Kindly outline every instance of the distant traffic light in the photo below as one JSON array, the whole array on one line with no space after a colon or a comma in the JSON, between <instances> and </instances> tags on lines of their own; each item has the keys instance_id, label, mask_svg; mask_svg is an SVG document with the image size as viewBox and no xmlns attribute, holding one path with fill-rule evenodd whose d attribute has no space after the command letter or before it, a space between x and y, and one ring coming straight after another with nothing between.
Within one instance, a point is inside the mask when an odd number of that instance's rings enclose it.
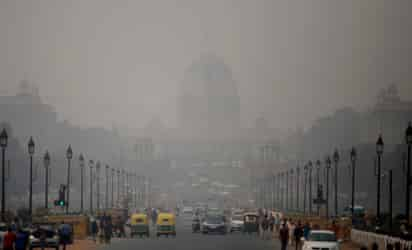
<instances>
[{"instance_id":1,"label":"distant traffic light","mask_svg":"<svg viewBox=\"0 0 412 250\"><path fill-rule=\"evenodd\" d=\"M66 190L66 186L62 184L61 186L60 184L59 195L57 200L55 200L55 206L58 206L63 207L67 205L65 198Z\"/></svg>"}]
</instances>

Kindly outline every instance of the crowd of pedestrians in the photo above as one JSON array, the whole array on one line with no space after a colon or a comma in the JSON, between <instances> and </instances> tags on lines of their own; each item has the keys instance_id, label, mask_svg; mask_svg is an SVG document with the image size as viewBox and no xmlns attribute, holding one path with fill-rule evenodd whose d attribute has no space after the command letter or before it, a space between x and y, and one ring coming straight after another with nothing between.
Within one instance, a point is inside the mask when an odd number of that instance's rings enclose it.
<instances>
[{"instance_id":1,"label":"crowd of pedestrians","mask_svg":"<svg viewBox=\"0 0 412 250\"><path fill-rule=\"evenodd\" d=\"M303 223L300 221L294 221L290 218L283 218L278 214L273 215L273 212L263 209L258 209L259 227L259 234L262 240L269 240L274 238L278 238L281 244L281 250L287 250L289 246L291 249L294 245L295 250L300 250L302 246L302 238L307 239L312 228L311 224L307 222Z\"/></svg>"}]
</instances>

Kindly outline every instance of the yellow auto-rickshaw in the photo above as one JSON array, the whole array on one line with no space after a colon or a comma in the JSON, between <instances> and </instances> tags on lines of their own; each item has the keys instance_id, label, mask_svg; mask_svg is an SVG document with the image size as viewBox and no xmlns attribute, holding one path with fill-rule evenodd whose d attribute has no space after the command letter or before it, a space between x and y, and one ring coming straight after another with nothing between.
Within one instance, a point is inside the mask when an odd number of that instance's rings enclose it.
<instances>
[{"instance_id":1,"label":"yellow auto-rickshaw","mask_svg":"<svg viewBox=\"0 0 412 250\"><path fill-rule=\"evenodd\" d=\"M138 235L141 237L144 235L148 237L150 236L149 229L148 219L146 214L140 213L136 213L138 214L132 214L130 221L131 237L135 236L133 235Z\"/></svg>"},{"instance_id":2,"label":"yellow auto-rickshaw","mask_svg":"<svg viewBox=\"0 0 412 250\"><path fill-rule=\"evenodd\" d=\"M157 217L156 228L156 236L158 237L161 235L165 235L167 238L169 235L176 236L175 219L175 215L171 213L159 213Z\"/></svg>"}]
</instances>

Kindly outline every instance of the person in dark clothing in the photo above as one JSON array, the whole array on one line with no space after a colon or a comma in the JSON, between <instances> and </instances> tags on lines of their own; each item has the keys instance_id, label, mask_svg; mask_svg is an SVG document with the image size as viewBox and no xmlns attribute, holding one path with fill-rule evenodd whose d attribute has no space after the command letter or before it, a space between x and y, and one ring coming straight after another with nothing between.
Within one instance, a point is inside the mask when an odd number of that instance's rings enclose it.
<instances>
[{"instance_id":1,"label":"person in dark clothing","mask_svg":"<svg viewBox=\"0 0 412 250\"><path fill-rule=\"evenodd\" d=\"M267 239L267 234L269 226L269 221L267 216L265 216L262 221L261 223L262 233L262 238L263 240Z\"/></svg>"},{"instance_id":2,"label":"person in dark clothing","mask_svg":"<svg viewBox=\"0 0 412 250\"><path fill-rule=\"evenodd\" d=\"M91 235L94 241L95 243L96 241L96 236L98 229L97 223L96 220L93 220L91 223Z\"/></svg>"},{"instance_id":3,"label":"person in dark clothing","mask_svg":"<svg viewBox=\"0 0 412 250\"><path fill-rule=\"evenodd\" d=\"M279 232L279 238L281 242L281 250L286 250L287 248L288 243L289 239L289 230L285 222L284 222L281 227L280 231Z\"/></svg>"},{"instance_id":4,"label":"person in dark clothing","mask_svg":"<svg viewBox=\"0 0 412 250\"><path fill-rule=\"evenodd\" d=\"M25 250L27 245L28 239L28 233L24 232L20 227L17 231L16 235L15 246L15 250Z\"/></svg>"},{"instance_id":5,"label":"person in dark clothing","mask_svg":"<svg viewBox=\"0 0 412 250\"><path fill-rule=\"evenodd\" d=\"M105 241L106 243L110 243L112 234L112 230L113 228L111 220L108 219L105 224L104 232L105 234Z\"/></svg>"},{"instance_id":6,"label":"person in dark clothing","mask_svg":"<svg viewBox=\"0 0 412 250\"><path fill-rule=\"evenodd\" d=\"M274 229L275 219L272 213L271 212L269 219L269 229L272 236Z\"/></svg>"},{"instance_id":7,"label":"person in dark clothing","mask_svg":"<svg viewBox=\"0 0 412 250\"><path fill-rule=\"evenodd\" d=\"M303 236L303 229L300 221L299 221L295 228L294 232L295 248L296 250L300 249L301 239Z\"/></svg>"}]
</instances>

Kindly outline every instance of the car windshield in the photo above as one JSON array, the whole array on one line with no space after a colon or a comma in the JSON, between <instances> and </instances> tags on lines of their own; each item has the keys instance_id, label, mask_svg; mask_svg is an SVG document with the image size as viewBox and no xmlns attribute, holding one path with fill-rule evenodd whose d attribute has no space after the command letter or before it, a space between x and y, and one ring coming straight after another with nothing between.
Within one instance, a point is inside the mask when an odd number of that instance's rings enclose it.
<instances>
[{"instance_id":1,"label":"car windshield","mask_svg":"<svg viewBox=\"0 0 412 250\"><path fill-rule=\"evenodd\" d=\"M336 237L335 234L331 233L320 233L314 232L309 235L309 241L313 241L330 242L334 242L336 241Z\"/></svg>"},{"instance_id":2,"label":"car windshield","mask_svg":"<svg viewBox=\"0 0 412 250\"><path fill-rule=\"evenodd\" d=\"M206 219L206 223L211 224L219 224L223 223L223 219L220 217L207 217Z\"/></svg>"}]
</instances>

